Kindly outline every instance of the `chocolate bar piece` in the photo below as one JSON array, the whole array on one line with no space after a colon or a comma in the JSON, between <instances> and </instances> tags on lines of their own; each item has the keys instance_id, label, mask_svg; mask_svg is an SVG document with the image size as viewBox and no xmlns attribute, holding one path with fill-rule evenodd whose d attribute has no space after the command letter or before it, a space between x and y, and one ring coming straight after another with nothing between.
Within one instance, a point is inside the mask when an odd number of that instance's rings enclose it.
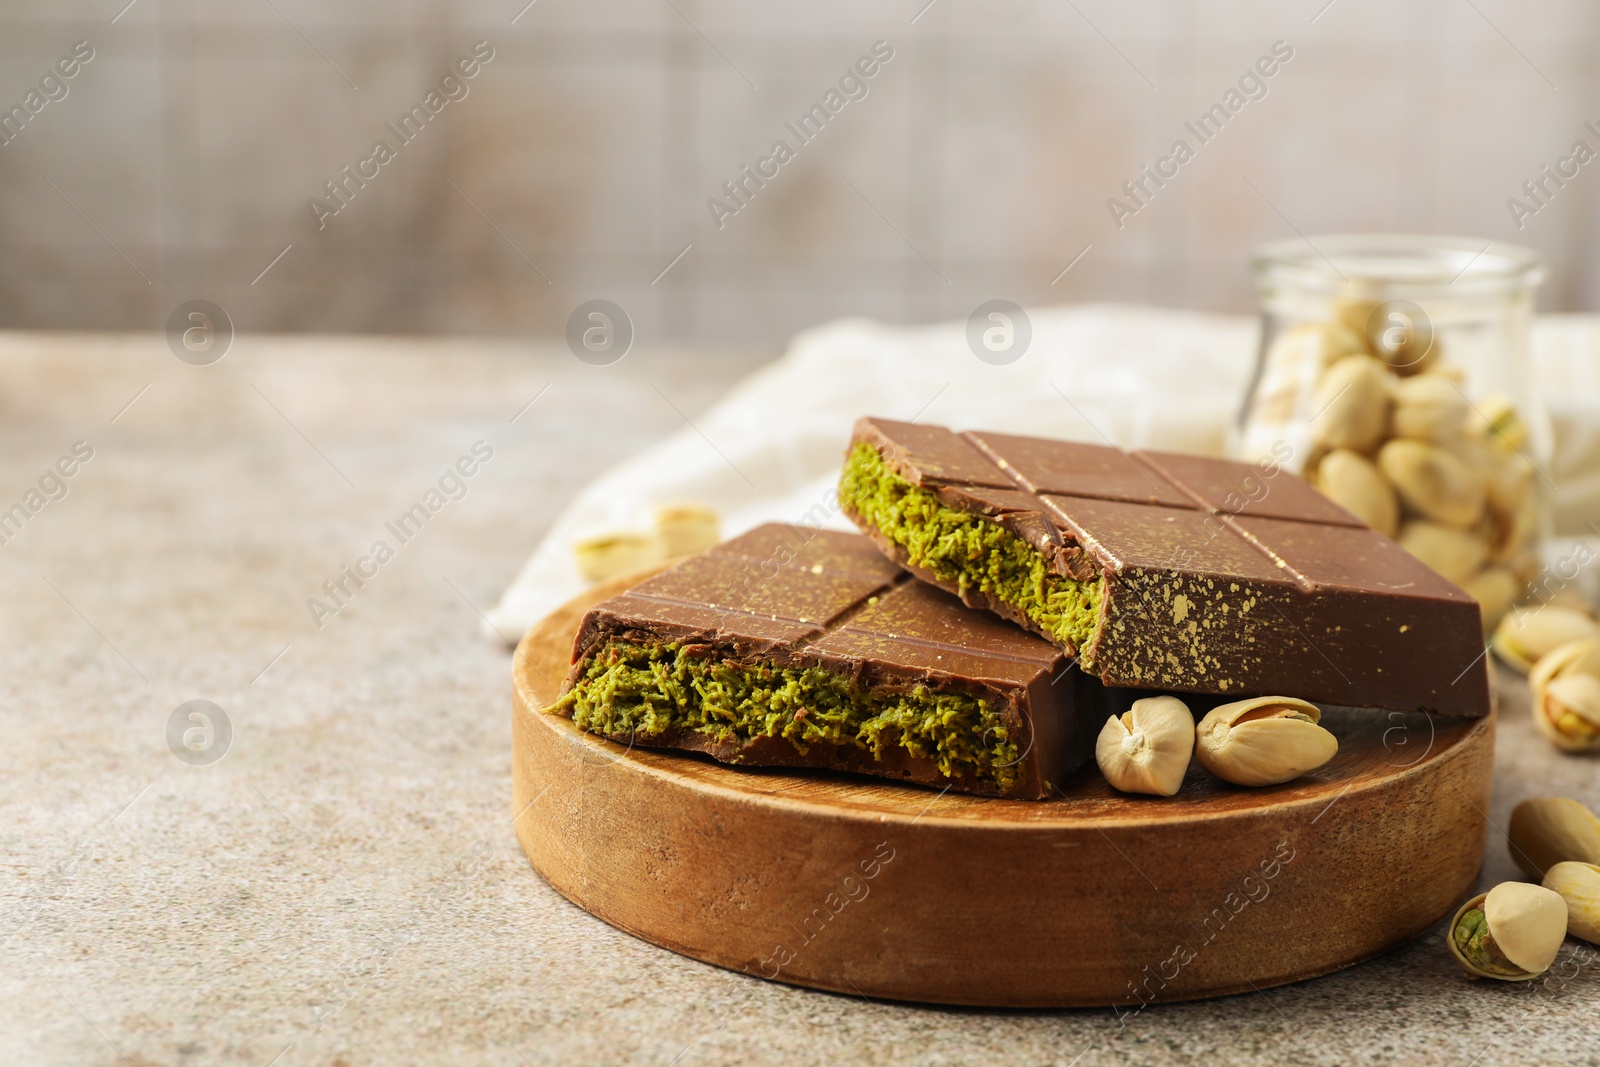
<instances>
[{"instance_id":1,"label":"chocolate bar piece","mask_svg":"<svg viewBox=\"0 0 1600 1067\"><path fill-rule=\"evenodd\" d=\"M840 505L889 557L919 577L1050 639L1108 685L1245 696L1284 695L1339 705L1484 716L1491 707L1478 608L1472 598L1291 474L1276 467L983 432L955 433L943 428L868 418L858 421L839 488Z\"/></svg>"},{"instance_id":2,"label":"chocolate bar piece","mask_svg":"<svg viewBox=\"0 0 1600 1067\"><path fill-rule=\"evenodd\" d=\"M814 767L871 774L975 794L1034 799L1045 797L1087 758L1106 715L1103 686L1079 672L1055 646L910 577L859 535L769 524L681 563L587 612L574 643L573 666L553 711L570 717L583 729L626 743L695 751L732 764Z\"/></svg>"}]
</instances>

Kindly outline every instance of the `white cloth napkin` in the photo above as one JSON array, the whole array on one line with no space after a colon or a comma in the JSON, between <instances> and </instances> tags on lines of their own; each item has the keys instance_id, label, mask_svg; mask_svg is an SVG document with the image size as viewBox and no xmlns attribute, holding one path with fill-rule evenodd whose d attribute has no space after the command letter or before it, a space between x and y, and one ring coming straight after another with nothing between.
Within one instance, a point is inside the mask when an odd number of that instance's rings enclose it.
<instances>
[{"instance_id":1,"label":"white cloth napkin","mask_svg":"<svg viewBox=\"0 0 1600 1067\"><path fill-rule=\"evenodd\" d=\"M556 521L489 616L492 632L514 639L587 585L573 562L572 543L587 532L640 526L640 515L659 502L705 502L723 515L723 536L733 536L765 521L784 521L851 529L838 512L833 490L853 422L863 414L1117 445L1223 455L1255 361L1257 319L1134 306L1094 305L1033 311L1031 345L1014 364L995 366L977 359L967 344L965 322L902 329L856 319L835 322L798 334L784 357L748 376L692 425L606 472L582 492ZM1600 518L1600 316L1554 316L1538 320L1534 340L1535 358L1556 426L1558 513L1574 533L1584 521Z\"/></svg>"}]
</instances>

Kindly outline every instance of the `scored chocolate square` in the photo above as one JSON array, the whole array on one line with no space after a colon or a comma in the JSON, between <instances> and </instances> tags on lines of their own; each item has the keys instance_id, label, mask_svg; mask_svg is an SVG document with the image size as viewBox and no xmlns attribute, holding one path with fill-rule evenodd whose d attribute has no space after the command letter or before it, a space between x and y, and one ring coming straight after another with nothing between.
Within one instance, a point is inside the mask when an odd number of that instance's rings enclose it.
<instances>
[{"instance_id":1,"label":"scored chocolate square","mask_svg":"<svg viewBox=\"0 0 1600 1067\"><path fill-rule=\"evenodd\" d=\"M978 794L1022 798L1044 798L1087 759L1107 709L1105 691L1051 644L910 577L859 535L769 524L692 558L591 609L581 623L562 696L553 709L588 730L622 742L700 752L723 762L748 765L805 766L864 773Z\"/></svg>"},{"instance_id":2,"label":"scored chocolate square","mask_svg":"<svg viewBox=\"0 0 1600 1067\"><path fill-rule=\"evenodd\" d=\"M1491 707L1479 611L1471 597L1293 475L1274 467L1168 453L1141 451L865 418L857 423L838 492L842 509L892 559L917 576L1050 639L1108 685L1243 696L1286 695L1331 704L1483 716Z\"/></svg>"}]
</instances>

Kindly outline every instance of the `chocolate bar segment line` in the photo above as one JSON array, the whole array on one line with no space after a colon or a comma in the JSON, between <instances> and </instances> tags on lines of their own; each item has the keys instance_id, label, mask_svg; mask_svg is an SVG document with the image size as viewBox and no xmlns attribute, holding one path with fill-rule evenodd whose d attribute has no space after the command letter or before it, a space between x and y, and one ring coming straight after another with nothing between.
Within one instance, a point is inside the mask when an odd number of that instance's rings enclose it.
<instances>
[{"instance_id":1,"label":"chocolate bar segment line","mask_svg":"<svg viewBox=\"0 0 1600 1067\"><path fill-rule=\"evenodd\" d=\"M869 418L858 422L840 485L841 507L891 559L928 581L1051 639L1109 685L1244 696L1287 695L1324 703L1476 716L1489 712L1487 668L1479 666L1458 677L1482 649L1478 608L1472 598L1284 470L1228 461L981 432L964 433Z\"/></svg>"},{"instance_id":2,"label":"chocolate bar segment line","mask_svg":"<svg viewBox=\"0 0 1600 1067\"><path fill-rule=\"evenodd\" d=\"M580 627L563 696L553 709L595 733L641 745L699 752L733 764L817 767L859 772L978 794L1024 798L1043 797L1088 757L1091 725L1079 727L1080 706L1099 709L1102 686L1074 671L1056 647L911 578L857 535L773 525L762 527L679 565L590 610Z\"/></svg>"}]
</instances>

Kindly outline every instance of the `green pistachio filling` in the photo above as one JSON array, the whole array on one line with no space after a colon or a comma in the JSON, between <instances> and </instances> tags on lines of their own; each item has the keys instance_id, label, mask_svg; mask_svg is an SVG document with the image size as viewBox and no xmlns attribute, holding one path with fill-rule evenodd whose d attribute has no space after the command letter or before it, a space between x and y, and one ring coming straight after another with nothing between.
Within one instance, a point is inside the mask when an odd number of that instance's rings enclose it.
<instances>
[{"instance_id":1,"label":"green pistachio filling","mask_svg":"<svg viewBox=\"0 0 1600 1067\"><path fill-rule=\"evenodd\" d=\"M838 489L839 500L905 551L910 565L930 571L938 580L955 583L963 593L972 587L1020 610L1031 621L1073 652L1085 648L1099 625L1104 580L1079 581L1050 571L1043 556L1021 538L988 519L944 505L934 493L918 487L889 470L876 449L864 442L857 444L848 457Z\"/></svg>"},{"instance_id":2,"label":"green pistachio filling","mask_svg":"<svg viewBox=\"0 0 1600 1067\"><path fill-rule=\"evenodd\" d=\"M856 746L881 761L886 747L899 746L918 759L935 759L942 775L973 777L1009 789L1015 782L1020 749L990 702L969 694L940 691L920 684L907 693L886 692L817 666L785 667L768 664L735 664L698 655L675 644L643 645L612 640L588 656L576 684L553 706L582 729L610 737L649 740L673 730L688 730L718 741L746 742L762 736L785 738L803 755L812 743Z\"/></svg>"},{"instance_id":3,"label":"green pistachio filling","mask_svg":"<svg viewBox=\"0 0 1600 1067\"><path fill-rule=\"evenodd\" d=\"M1484 911L1480 909L1470 909L1463 915L1453 931L1454 941L1461 954L1475 966L1486 972L1509 975L1522 973L1520 968L1506 959L1495 944L1489 930Z\"/></svg>"}]
</instances>

